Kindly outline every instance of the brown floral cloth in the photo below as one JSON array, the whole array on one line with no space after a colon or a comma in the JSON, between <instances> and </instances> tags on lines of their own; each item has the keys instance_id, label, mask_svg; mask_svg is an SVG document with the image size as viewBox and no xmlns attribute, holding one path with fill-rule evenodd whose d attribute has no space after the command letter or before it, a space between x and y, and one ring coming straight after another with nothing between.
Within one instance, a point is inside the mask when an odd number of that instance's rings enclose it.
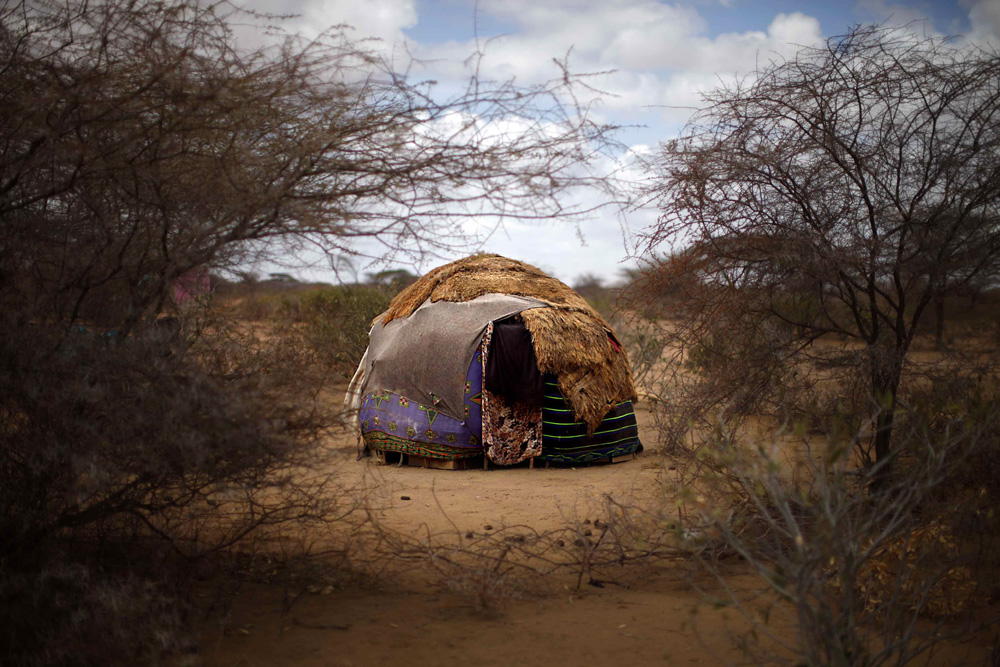
<instances>
[{"instance_id":1,"label":"brown floral cloth","mask_svg":"<svg viewBox=\"0 0 1000 667\"><path fill-rule=\"evenodd\" d=\"M500 465L512 465L539 455L542 451L542 405L530 406L523 403L510 401L499 395L491 393L484 387L482 393L482 425L483 447L490 460ZM487 326L483 342L482 364L485 372L490 344L493 334L493 322Z\"/></svg>"}]
</instances>

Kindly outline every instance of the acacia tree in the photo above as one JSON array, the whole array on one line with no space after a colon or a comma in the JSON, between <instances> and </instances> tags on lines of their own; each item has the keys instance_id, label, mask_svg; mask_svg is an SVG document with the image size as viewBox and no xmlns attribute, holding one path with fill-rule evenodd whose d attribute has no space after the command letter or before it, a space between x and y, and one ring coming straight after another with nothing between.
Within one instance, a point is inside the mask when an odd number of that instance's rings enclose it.
<instances>
[{"instance_id":1,"label":"acacia tree","mask_svg":"<svg viewBox=\"0 0 1000 667\"><path fill-rule=\"evenodd\" d=\"M241 51L234 38L233 23L269 20L238 11L227 3L44 0L1 3L0 18L0 273L3 288L39 302L35 315L73 321L83 314L88 303L107 304L110 284L119 286L121 308L113 323L126 333L138 319L159 309L171 281L194 266L231 262L274 241L308 243L332 255L354 251L363 237L387 250L417 252L462 241L464 219L547 218L581 213L564 206L562 194L579 186L605 187L607 183L586 166L607 145L608 127L594 123L573 101L574 78L564 72L550 84L529 88L471 78L467 90L447 99L435 98L433 86L410 82L359 44L333 33L311 42L290 35L274 46Z\"/></svg>"},{"instance_id":2,"label":"acacia tree","mask_svg":"<svg viewBox=\"0 0 1000 667\"><path fill-rule=\"evenodd\" d=\"M768 64L744 80L709 93L679 139L662 145L654 165L655 180L651 190L662 212L647 238L650 253L672 247L673 259L657 263L653 279L689 287L684 298L675 300L678 340L691 346L709 335L730 335L747 344L731 346L732 356L719 362L739 366L745 406L765 399L772 374L753 371L764 364L785 365L810 357L841 364L846 360L874 400L874 454L887 468L897 396L914 338L933 300L952 289L996 278L1000 253L1000 55L975 47L959 48L942 39L922 38L902 29L860 27L820 47L801 49L793 59ZM861 343L841 349L811 345L826 333Z\"/></svg>"}]
</instances>

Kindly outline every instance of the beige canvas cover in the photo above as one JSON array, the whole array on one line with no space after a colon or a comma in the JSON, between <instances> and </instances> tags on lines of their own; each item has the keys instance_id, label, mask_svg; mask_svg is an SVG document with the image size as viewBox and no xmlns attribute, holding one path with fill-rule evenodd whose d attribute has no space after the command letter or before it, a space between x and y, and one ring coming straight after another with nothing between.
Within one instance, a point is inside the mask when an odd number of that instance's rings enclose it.
<instances>
[{"instance_id":1,"label":"beige canvas cover","mask_svg":"<svg viewBox=\"0 0 1000 667\"><path fill-rule=\"evenodd\" d=\"M530 309L548 307L545 303L533 298L500 294L486 294L465 302L427 301L406 317L397 318L384 325L380 316L371 329L362 395L375 391L390 391L428 406L433 406L439 411L460 421L464 420L464 380L476 349L489 322Z\"/></svg>"}]
</instances>

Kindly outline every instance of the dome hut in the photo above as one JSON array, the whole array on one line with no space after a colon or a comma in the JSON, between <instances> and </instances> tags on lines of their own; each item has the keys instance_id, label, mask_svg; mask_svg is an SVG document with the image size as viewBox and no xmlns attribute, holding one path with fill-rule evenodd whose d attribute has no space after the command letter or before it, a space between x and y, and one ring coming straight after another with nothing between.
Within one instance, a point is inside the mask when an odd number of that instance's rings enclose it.
<instances>
[{"instance_id":1,"label":"dome hut","mask_svg":"<svg viewBox=\"0 0 1000 667\"><path fill-rule=\"evenodd\" d=\"M633 405L636 395L627 355L607 322L575 291L531 265L496 255L478 254L437 268L403 290L372 324L368 348L347 394L358 410L361 435L366 448L383 454L389 452L432 460L456 461L485 455L493 464L512 465L530 459L571 464L607 460L641 451Z\"/></svg>"}]
</instances>

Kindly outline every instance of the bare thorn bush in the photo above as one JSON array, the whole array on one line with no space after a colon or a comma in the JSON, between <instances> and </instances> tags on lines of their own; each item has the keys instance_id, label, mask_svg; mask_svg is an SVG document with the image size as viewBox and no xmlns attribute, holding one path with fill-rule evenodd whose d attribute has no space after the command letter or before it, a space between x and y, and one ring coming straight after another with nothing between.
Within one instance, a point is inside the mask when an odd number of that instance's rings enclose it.
<instances>
[{"instance_id":1,"label":"bare thorn bush","mask_svg":"<svg viewBox=\"0 0 1000 667\"><path fill-rule=\"evenodd\" d=\"M529 87L472 77L467 88L440 100L430 84L413 82L336 29L311 40L279 33L270 47L240 48L234 34L241 23L275 23L225 2L17 1L0 3L0 537L0 607L12 624L20 613L38 623L21 634L1 633L0 662L13 665L57 662L76 651L76 664L165 662L175 624L169 609L134 641L82 644L82 633L61 640L63 607L41 616L29 611L39 598L27 592L62 587L65 610L77 605L89 637L119 638L117 627L136 608L114 600L131 596L151 603L205 561L237 563L247 554L273 558L285 547L350 559L338 544L295 542L290 529L323 531L335 524L353 530L350 516L362 501L340 487L323 466L324 436L339 418L327 408L330 378L353 359L381 293L334 289L337 298L308 300L303 322L250 324L203 295L176 296L184 276L240 273L253 261L284 258L307 248L331 259L356 255L362 238L381 255L413 256L467 242L463 220L567 218L580 214L563 197L578 188L595 189L617 201L615 185L594 167L597 156L613 145L610 127L596 122L572 95L580 80L561 67L551 84ZM91 577L61 574L85 568Z\"/></svg>"},{"instance_id":2,"label":"bare thorn bush","mask_svg":"<svg viewBox=\"0 0 1000 667\"><path fill-rule=\"evenodd\" d=\"M754 628L761 641L745 642L743 648L760 660L821 665L863 665L902 664L927 658L941 641L996 622L972 612L985 601L986 588L977 578L990 576L959 544L960 518L973 508L941 503L941 493L963 475L968 463L993 446L998 409L995 403L982 414L959 414L934 429L914 418L901 425L896 465L898 478L893 487L871 494L870 485L879 475L878 464L869 468L857 465L852 454L857 444L839 434L805 437L784 430L770 439L734 438L722 429L689 455L680 480L680 495L688 510L685 531L704 547L694 550L698 562L717 579L723 603L737 609ZM755 594L733 587L720 559L735 554L758 578L762 588ZM791 639L785 628L796 628Z\"/></svg>"}]
</instances>

